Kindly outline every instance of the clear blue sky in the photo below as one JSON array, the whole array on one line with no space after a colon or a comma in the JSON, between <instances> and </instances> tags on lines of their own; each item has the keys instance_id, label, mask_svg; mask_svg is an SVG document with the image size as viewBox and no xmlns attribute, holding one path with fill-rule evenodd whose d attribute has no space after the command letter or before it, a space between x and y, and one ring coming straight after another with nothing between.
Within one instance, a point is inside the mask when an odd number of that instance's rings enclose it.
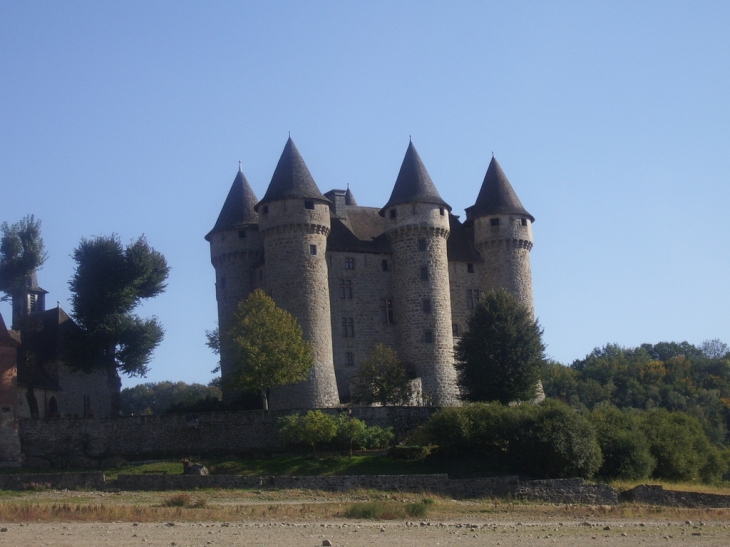
<instances>
[{"instance_id":1,"label":"clear blue sky","mask_svg":"<svg viewBox=\"0 0 730 547\"><path fill-rule=\"evenodd\" d=\"M360 205L383 206L390 194L410 135L441 194L458 215L474 202L493 150L528 211L536 217L532 258L535 304L551 357L566 364L609 342L631 347L645 342L720 339L730 343L730 221L730 3L723 1L463 2L391 1L233 2L127 1L49 2L0 0L0 221L15 222L30 212L41 219L49 260L38 276L50 302L71 311L67 282L74 271L70 254L82 237L118 233L124 242L143 234L172 266L168 291L139 310L142 315L157 315L166 328L166 338L155 354L147 381L174 380L208 382L216 359L205 346L204 332L216 325L214 276L204 235L212 228L240 162L257 196L263 196L288 135L292 135L322 192L350 185ZM9 321L10 307L3 303L0 311Z\"/></svg>"}]
</instances>

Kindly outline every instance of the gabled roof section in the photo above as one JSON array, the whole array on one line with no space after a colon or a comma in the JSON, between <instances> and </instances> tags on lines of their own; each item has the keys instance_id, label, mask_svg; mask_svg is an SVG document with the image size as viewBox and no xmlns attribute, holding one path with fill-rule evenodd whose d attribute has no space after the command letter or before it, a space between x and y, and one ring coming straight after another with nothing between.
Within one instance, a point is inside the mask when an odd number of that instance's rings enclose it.
<instances>
[{"instance_id":1,"label":"gabled roof section","mask_svg":"<svg viewBox=\"0 0 730 547\"><path fill-rule=\"evenodd\" d=\"M330 203L328 199L321 193L291 137L289 137L278 163L265 195L262 199L253 209L257 212L259 206L263 203L279 200L298 198L311 199Z\"/></svg>"},{"instance_id":2,"label":"gabled roof section","mask_svg":"<svg viewBox=\"0 0 730 547\"><path fill-rule=\"evenodd\" d=\"M390 198L387 204L381 210L379 214L384 215L385 209L397 205L407 203L429 203L443 206L451 212L451 207L441 198L411 140L408 147Z\"/></svg>"},{"instance_id":3,"label":"gabled roof section","mask_svg":"<svg viewBox=\"0 0 730 547\"><path fill-rule=\"evenodd\" d=\"M0 314L0 346L11 347L16 347L20 345L9 333L5 323L3 319L2 314Z\"/></svg>"},{"instance_id":4,"label":"gabled roof section","mask_svg":"<svg viewBox=\"0 0 730 547\"><path fill-rule=\"evenodd\" d=\"M245 225L258 224L258 214L255 212L254 207L258 201L245 176L239 163L239 170L230 189L221 211L214 227L204 238L209 241L212 235L219 232L237 229Z\"/></svg>"},{"instance_id":5,"label":"gabled roof section","mask_svg":"<svg viewBox=\"0 0 730 547\"><path fill-rule=\"evenodd\" d=\"M534 223L534 217L525 210L501 167L496 159L492 157L475 204L467 210L468 218L473 218L490 215L505 214L515 214L527 216Z\"/></svg>"}]
</instances>

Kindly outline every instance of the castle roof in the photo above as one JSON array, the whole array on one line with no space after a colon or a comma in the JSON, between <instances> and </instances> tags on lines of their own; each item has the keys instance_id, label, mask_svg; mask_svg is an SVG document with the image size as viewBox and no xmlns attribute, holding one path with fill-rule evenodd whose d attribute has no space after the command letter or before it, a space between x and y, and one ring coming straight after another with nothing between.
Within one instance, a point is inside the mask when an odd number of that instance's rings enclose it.
<instances>
[{"instance_id":1,"label":"castle roof","mask_svg":"<svg viewBox=\"0 0 730 547\"><path fill-rule=\"evenodd\" d=\"M505 174L496 159L492 157L475 204L466 210L469 219L488 215L507 214L515 214L527 216L534 223L534 217L525 210Z\"/></svg>"},{"instance_id":2,"label":"castle roof","mask_svg":"<svg viewBox=\"0 0 730 547\"><path fill-rule=\"evenodd\" d=\"M408 203L428 203L440 205L451 211L451 207L441 198L411 140L408 147L390 198L386 205L381 210L379 214L383 215L386 209L393 206Z\"/></svg>"},{"instance_id":3,"label":"castle roof","mask_svg":"<svg viewBox=\"0 0 730 547\"><path fill-rule=\"evenodd\" d=\"M265 195L253 209L257 212L259 206L263 203L279 200L297 198L311 199L330 203L328 199L321 193L291 137L289 137L273 175Z\"/></svg>"},{"instance_id":4,"label":"castle roof","mask_svg":"<svg viewBox=\"0 0 730 547\"><path fill-rule=\"evenodd\" d=\"M258 224L258 214L255 212L254 207L258 201L245 176L239 164L239 170L235 178L216 222L213 228L204 238L209 241L213 234L224 231L237 229L245 225L254 224Z\"/></svg>"}]
</instances>

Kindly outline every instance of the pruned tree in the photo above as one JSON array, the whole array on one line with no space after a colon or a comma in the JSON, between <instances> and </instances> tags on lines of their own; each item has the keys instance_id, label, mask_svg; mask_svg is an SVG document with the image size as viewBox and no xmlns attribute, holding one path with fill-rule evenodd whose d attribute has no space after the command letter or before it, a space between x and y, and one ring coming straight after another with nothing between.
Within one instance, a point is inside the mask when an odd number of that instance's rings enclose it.
<instances>
[{"instance_id":1,"label":"pruned tree","mask_svg":"<svg viewBox=\"0 0 730 547\"><path fill-rule=\"evenodd\" d=\"M470 401L498 401L504 404L517 400L526 401L536 397L541 370L545 365L545 346L542 341L543 331L528 309L517 301L513 295L504 289L488 292L478 304L468 323L468 331L463 334L456 347L456 367L463 398Z\"/></svg>"},{"instance_id":2,"label":"pruned tree","mask_svg":"<svg viewBox=\"0 0 730 547\"><path fill-rule=\"evenodd\" d=\"M11 225L4 221L0 227L2 235L0 242L0 291L4 293L0 301L12 300L14 307L18 305L17 298L24 292L27 277L42 267L47 258L40 229L41 221L35 219L33 215L28 215L19 221ZM17 324L12 328L18 328Z\"/></svg>"},{"instance_id":3,"label":"pruned tree","mask_svg":"<svg viewBox=\"0 0 730 547\"><path fill-rule=\"evenodd\" d=\"M124 247L116 234L82 240L72 255L77 267L69 283L74 317L81 329L75 334L70 345L73 366L88 371L105 370L111 395L111 412L118 415L121 411L121 383L120 372L129 376L145 376L152 353L164 336L163 328L156 317L143 319L134 314L134 309L144 300L157 296L165 290L169 267L163 255L150 247L143 235Z\"/></svg>"},{"instance_id":4,"label":"pruned tree","mask_svg":"<svg viewBox=\"0 0 730 547\"><path fill-rule=\"evenodd\" d=\"M0 292L4 293L0 301L12 301L13 317L12 328L21 332L22 341L26 338L28 325L22 321L19 313L21 300L24 294L28 277L41 268L47 258L41 233L41 221L35 219L33 215L28 215L19 221L11 225L4 221L0 227L2 234L0 240ZM39 406L34 391L34 386L37 363L35 355L24 346L21 350L21 358L25 371L26 397L32 418L38 419L39 415Z\"/></svg>"},{"instance_id":5,"label":"pruned tree","mask_svg":"<svg viewBox=\"0 0 730 547\"><path fill-rule=\"evenodd\" d=\"M410 402L413 394L412 385L405 366L399 359L397 353L391 348L383 344L377 344L373 349L369 357L359 365L352 389L352 401L359 404L405 405Z\"/></svg>"},{"instance_id":6,"label":"pruned tree","mask_svg":"<svg viewBox=\"0 0 730 547\"><path fill-rule=\"evenodd\" d=\"M259 392L264 410L268 410L268 398L269 390L276 386L294 383L306 380L314 364L311 344L303 339L303 332L296 319L288 312L276 306L275 302L261 290L256 290L244 301L240 302L227 329L221 333L220 344L231 364L230 370L223 379L223 388L233 391Z\"/></svg>"}]
</instances>

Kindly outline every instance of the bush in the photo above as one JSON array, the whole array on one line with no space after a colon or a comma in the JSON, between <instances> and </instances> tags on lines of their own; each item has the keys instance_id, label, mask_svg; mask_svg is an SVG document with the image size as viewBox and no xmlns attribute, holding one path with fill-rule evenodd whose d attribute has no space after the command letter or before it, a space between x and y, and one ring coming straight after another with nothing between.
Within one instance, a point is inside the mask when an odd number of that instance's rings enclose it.
<instances>
[{"instance_id":1,"label":"bush","mask_svg":"<svg viewBox=\"0 0 730 547\"><path fill-rule=\"evenodd\" d=\"M649 442L651 454L658 461L654 471L654 478L678 481L697 481L712 482L721 478L727 470L727 464L719 449L710 443L698 420L682 412L672 412L662 409L657 409L645 413L642 417L642 428Z\"/></svg>"},{"instance_id":2,"label":"bush","mask_svg":"<svg viewBox=\"0 0 730 547\"><path fill-rule=\"evenodd\" d=\"M649 442L640 427L640 420L637 415L627 414L614 407L598 406L588 416L596 431L597 438L603 454L603 463L597 474L604 478L613 479L635 480L649 478L656 464L655 458L651 455Z\"/></svg>"},{"instance_id":3,"label":"bush","mask_svg":"<svg viewBox=\"0 0 730 547\"><path fill-rule=\"evenodd\" d=\"M601 453L590 423L566 405L553 401L547 401L540 406L526 405L508 407L496 403L467 405L463 407L443 409L434 415L413 437L413 441L423 445L435 444L439 446L438 453L445 459L455 461L471 460L481 462L483 469L490 472L509 472L551 478L574 476L591 477L601 465Z\"/></svg>"},{"instance_id":4,"label":"bush","mask_svg":"<svg viewBox=\"0 0 730 547\"><path fill-rule=\"evenodd\" d=\"M200 508L203 508L207 506L207 499L200 497L196 498L188 493L178 493L166 498L162 503L163 506L168 507Z\"/></svg>"},{"instance_id":5,"label":"bush","mask_svg":"<svg viewBox=\"0 0 730 547\"><path fill-rule=\"evenodd\" d=\"M398 460L417 461L425 459L431 452L433 447L431 446L415 446L412 445L408 446L395 446L390 449L388 454L390 458Z\"/></svg>"},{"instance_id":6,"label":"bush","mask_svg":"<svg viewBox=\"0 0 730 547\"><path fill-rule=\"evenodd\" d=\"M395 435L392 430L392 427L384 428L377 426L371 426L366 428L361 438L360 447L366 449L376 449L387 448L395 440Z\"/></svg>"},{"instance_id":7,"label":"bush","mask_svg":"<svg viewBox=\"0 0 730 547\"><path fill-rule=\"evenodd\" d=\"M330 442L337 435L337 423L335 418L318 410L310 410L303 416L295 414L279 418L278 423L279 433L285 443L290 444L302 443L311 446L314 454L317 445Z\"/></svg>"}]
</instances>

